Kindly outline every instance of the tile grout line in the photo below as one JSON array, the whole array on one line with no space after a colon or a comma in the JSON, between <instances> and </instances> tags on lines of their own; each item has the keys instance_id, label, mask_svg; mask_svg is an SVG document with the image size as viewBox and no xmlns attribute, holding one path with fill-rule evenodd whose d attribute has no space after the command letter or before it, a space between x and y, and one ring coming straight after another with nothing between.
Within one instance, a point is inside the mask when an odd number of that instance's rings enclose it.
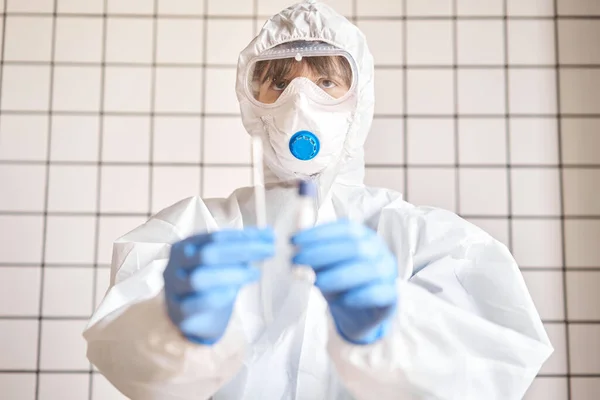
<instances>
[{"instance_id":1,"label":"tile grout line","mask_svg":"<svg viewBox=\"0 0 600 400\"><path fill-rule=\"evenodd\" d=\"M502 6L503 8L503 46L504 68L504 97L505 116L504 114L505 156L507 165L506 172L506 189L508 221L507 231L508 235L508 249L513 252L514 245L513 241L514 237L513 224L512 189L512 167L510 162L511 158L510 149L511 144L510 131L510 84L509 75L510 71L509 66L509 41L508 4L508 0L503 0Z\"/></svg>"},{"instance_id":2,"label":"tile grout line","mask_svg":"<svg viewBox=\"0 0 600 400\"><path fill-rule=\"evenodd\" d=\"M458 0L452 0L452 11L453 17L452 22L453 72L453 83L454 97L453 101L454 113L453 119L454 139L454 158L455 192L454 197L456 213L460 215L461 211L460 198L461 191L460 180L460 140L459 107L458 66L458 22L457 18L458 12Z\"/></svg>"},{"instance_id":3,"label":"tile grout line","mask_svg":"<svg viewBox=\"0 0 600 400\"><path fill-rule=\"evenodd\" d=\"M53 116L51 115L70 116L96 116L100 113L89 111L72 111L24 110L6 109L0 111L0 115ZM513 114L509 113L509 117L527 119L531 118L546 119L553 119L558 118L567 119L571 118L576 119L600 119L600 113L594 113L580 114L572 113L550 114L518 113ZM154 116L171 117L198 117L221 118L240 118L240 113L230 113L208 112L201 113L187 112L155 112ZM373 118L406 118L445 119L452 118L453 114L405 114L401 113L389 114L376 113ZM122 111L124 112L112 111L105 111L102 115L111 116L130 116L149 117L151 112ZM463 118L486 119L496 119L505 117L507 113L497 114L473 114L463 113L458 116Z\"/></svg>"},{"instance_id":4,"label":"tile grout line","mask_svg":"<svg viewBox=\"0 0 600 400\"><path fill-rule=\"evenodd\" d=\"M65 66L85 68L95 68L104 66L130 68L144 68L158 67L178 69L191 69L206 68L232 70L236 70L237 64L226 64L202 62L198 63L192 62L155 62L115 61L102 62L92 61L65 61L63 60L52 63L54 66ZM556 68L557 64L512 64L508 65L494 64L459 64L455 63L445 64L403 64L396 64L374 65L375 70L399 70L404 69L413 70L446 70L458 68L463 69L488 70L515 69L523 70L552 69ZM46 61L30 60L14 60L4 60L4 65L21 66L49 66L51 63ZM558 66L563 69L589 69L593 70L600 69L600 64L596 63L581 64L575 63L562 63Z\"/></svg>"},{"instance_id":5,"label":"tile grout line","mask_svg":"<svg viewBox=\"0 0 600 400\"><path fill-rule=\"evenodd\" d=\"M102 29L102 38L101 59L102 65L100 73L100 94L99 107L98 130L98 142L96 186L96 208L94 248L94 253L92 297L93 313L97 306L97 289L99 269L99 261L100 224L102 216L101 209L102 176L103 168L103 145L104 123L104 105L105 95L106 67L104 64L106 59L107 39L107 22L108 0L103 0L103 6ZM90 362L89 369L88 394L88 400L93 400L94 378L93 380L94 368Z\"/></svg>"},{"instance_id":6,"label":"tile grout line","mask_svg":"<svg viewBox=\"0 0 600 400\"><path fill-rule=\"evenodd\" d=\"M600 319L584 320L549 319L542 319L543 324L555 324L578 325L600 325ZM64 315L62 316L45 316L41 318L44 321L88 321L90 316L70 316ZM39 317L32 315L13 315L11 316L0 316L0 321L35 321L40 320ZM561 272L560 268L551 271L541 270L538 268L525 270L527 272ZM89 368L84 370L90 373ZM600 272L599 268L597 272Z\"/></svg>"},{"instance_id":7,"label":"tile grout line","mask_svg":"<svg viewBox=\"0 0 600 400\"><path fill-rule=\"evenodd\" d=\"M430 15L394 16L386 15L358 16L354 17L358 21L420 20L428 21L445 20L453 20L453 15ZM161 14L161 18L176 19L201 19L206 18L214 20L249 20L253 18L253 15L233 14L205 14ZM508 16L509 20L539 21L548 20L596 20L600 19L600 14L594 15L580 15L572 14L569 15L527 16ZM52 17L54 13L44 12L5 11L1 14L13 17ZM101 18L103 14L97 13L56 12L56 16L62 18ZM504 15L457 15L457 20L502 20ZM130 13L110 13L111 18L134 19L149 19L153 18L153 13L142 14ZM272 17L272 15L260 14L255 14L257 18L266 20Z\"/></svg>"},{"instance_id":8,"label":"tile grout line","mask_svg":"<svg viewBox=\"0 0 600 400\"><path fill-rule=\"evenodd\" d=\"M152 49L151 72L150 105L149 138L148 171L148 209L147 218L151 217L153 210L154 172L154 160L155 130L156 118L155 114L156 108L157 65L158 27L158 0L154 0L153 5L152 36Z\"/></svg>"},{"instance_id":9,"label":"tile grout line","mask_svg":"<svg viewBox=\"0 0 600 400\"><path fill-rule=\"evenodd\" d=\"M202 116L200 122L200 144L199 155L200 163L199 180L200 178L198 196L203 197L204 193L204 185L206 174L206 169L204 164L205 158L205 147L206 139L205 141L206 117L206 104L207 98L206 94L207 80L207 71L208 33L208 0L205 0L203 6L203 24L202 29L203 33L202 42L202 63L204 66L201 72L201 92L200 94L201 98L200 113Z\"/></svg>"},{"instance_id":10,"label":"tile grout line","mask_svg":"<svg viewBox=\"0 0 600 400\"><path fill-rule=\"evenodd\" d=\"M565 348L566 368L567 375L571 375L571 367L570 336L568 308L567 271L566 246L565 219L564 184L564 174L562 150L562 130L561 105L560 73L559 30L559 23L558 0L553 0L554 16L554 45L556 70L555 68L556 109L558 117L556 121L557 127L557 140L559 176L559 197L561 216L560 220L562 269L563 308L564 318L567 322L565 325L565 340L566 344ZM571 379L567 377L567 400L572 400L572 386Z\"/></svg>"},{"instance_id":11,"label":"tile grout line","mask_svg":"<svg viewBox=\"0 0 600 400\"><path fill-rule=\"evenodd\" d=\"M560 167L553 164L523 164L512 163L508 164L463 164L458 166L459 169L504 169L509 168L516 169L532 169L555 170L563 169L586 170L595 170L600 169L600 164L565 164ZM56 166L116 166L125 167L148 166L148 162L138 161L107 161L103 162L91 161L58 161L51 161L50 164ZM242 167L250 168L252 164L242 163L216 163L212 162L208 163L190 162L183 161L179 162L158 161L152 164L156 166L175 168L182 168L200 166L202 165L214 168L237 168ZM373 169L385 168L390 169L395 168L400 169L404 168L419 169L451 169L456 167L452 164L429 164L421 163L417 164L389 163L377 163L379 164L365 163L366 168ZM36 160L0 159L0 165L44 165L47 163L42 160ZM0 209L0 213L6 211Z\"/></svg>"},{"instance_id":12,"label":"tile grout line","mask_svg":"<svg viewBox=\"0 0 600 400\"><path fill-rule=\"evenodd\" d=\"M252 8L252 12L253 32L253 37L255 36L258 30L258 23L259 25L257 13L258 15L258 0L251 0L253 1Z\"/></svg>"},{"instance_id":13,"label":"tile grout line","mask_svg":"<svg viewBox=\"0 0 600 400\"><path fill-rule=\"evenodd\" d=\"M41 216L45 215L52 216L75 217L111 217L118 218L147 217L147 211L107 212L79 211L48 211L38 210L36 211L0 211L0 216ZM463 213L461 216L468 219L480 219L501 220L510 218L514 220L560 220L562 219L571 221L580 220L587 220L596 221L600 220L600 215L573 215L565 216L548 214L538 215L522 214L524 215L492 214L471 214ZM234 166L229 168L234 168L240 166Z\"/></svg>"},{"instance_id":14,"label":"tile grout line","mask_svg":"<svg viewBox=\"0 0 600 400\"><path fill-rule=\"evenodd\" d=\"M86 269L95 267L93 263L78 263L74 264L56 263L45 263L46 268L53 269L53 268L62 269L74 268L75 269ZM525 265L520 267L520 271L535 272L562 272L563 268L555 266L537 266ZM11 262L9 263L0 263L0 269L7 268L40 268L40 263L19 263ZM591 266L589 267L569 267L567 271L569 272L596 273L600 272L600 266ZM97 265L98 269L110 270L111 265L107 263L98 263ZM5 318L12 318L16 316L12 315L0 315L0 319ZM144 216L146 213L141 213L137 216ZM43 320L51 317L42 317ZM60 318L57 315L56 318Z\"/></svg>"},{"instance_id":15,"label":"tile grout line","mask_svg":"<svg viewBox=\"0 0 600 400\"><path fill-rule=\"evenodd\" d=\"M2 37L0 53L0 111L3 107L2 105L3 95L3 88L4 66L6 65L5 58L6 31L6 23L7 17L4 13L1 18L2 20ZM0 0L4 3L4 7L6 10L8 0ZM2 114L0 112L0 119Z\"/></svg>"},{"instance_id":16,"label":"tile grout line","mask_svg":"<svg viewBox=\"0 0 600 400\"><path fill-rule=\"evenodd\" d=\"M41 245L40 283L38 313L38 323L36 357L35 390L35 400L39 399L40 393L40 378L43 328L42 316L43 316L44 295L46 252L46 242L48 235L48 215L49 193L49 186L51 159L52 127L52 119L48 116L47 127L48 136L47 138L46 161L44 196ZM50 57L51 61L49 75L48 106L48 110L53 110L54 82L54 67L53 62L55 58L57 22L57 16L56 16L58 0L53 0L53 10L51 40L51 50ZM8 4L8 0L6 0L5 8Z\"/></svg>"},{"instance_id":17,"label":"tile grout line","mask_svg":"<svg viewBox=\"0 0 600 400\"><path fill-rule=\"evenodd\" d=\"M408 71L407 67L408 59L408 33L407 20L402 20L402 40L401 42L402 48L402 115L403 113L402 122L403 160L403 164L408 165L408 148L409 140L408 117ZM403 196L407 202L409 200L409 169L407 166L403 168ZM406 17L408 8L406 0L402 0L402 15Z\"/></svg>"}]
</instances>

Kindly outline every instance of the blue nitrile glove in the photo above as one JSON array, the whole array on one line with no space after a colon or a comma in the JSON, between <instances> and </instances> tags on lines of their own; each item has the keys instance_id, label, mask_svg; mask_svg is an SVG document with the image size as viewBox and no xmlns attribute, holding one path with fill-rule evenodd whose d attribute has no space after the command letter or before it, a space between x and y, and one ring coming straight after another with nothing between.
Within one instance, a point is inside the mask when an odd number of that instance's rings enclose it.
<instances>
[{"instance_id":1,"label":"blue nitrile glove","mask_svg":"<svg viewBox=\"0 0 600 400\"><path fill-rule=\"evenodd\" d=\"M173 244L168 264L163 274L165 283L164 289L166 300L168 316L186 338L197 343L210 345L218 341L224 333L228 324L239 289L244 285L257 280L260 275L259 270L250 264L255 261L259 261L271 257L275 251L274 232L270 229L263 229L248 228L244 230L228 230L194 236Z\"/></svg>"},{"instance_id":2,"label":"blue nitrile glove","mask_svg":"<svg viewBox=\"0 0 600 400\"><path fill-rule=\"evenodd\" d=\"M331 313L339 333L346 340L355 344L370 344L376 342L386 334L395 311L398 297L396 285L397 267L395 258L386 245L373 231L362 225L344 220L321 225L299 233L292 238L292 242L299 250L293 260L294 264L311 266L316 272L316 285L321 291L329 305Z\"/></svg>"}]
</instances>

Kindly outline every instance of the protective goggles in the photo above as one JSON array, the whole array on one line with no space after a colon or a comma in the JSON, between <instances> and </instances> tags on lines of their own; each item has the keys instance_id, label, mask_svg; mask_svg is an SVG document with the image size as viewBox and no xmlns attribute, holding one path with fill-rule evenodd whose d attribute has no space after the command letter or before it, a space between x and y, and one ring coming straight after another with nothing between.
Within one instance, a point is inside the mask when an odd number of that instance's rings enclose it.
<instances>
[{"instance_id":1,"label":"protective goggles","mask_svg":"<svg viewBox=\"0 0 600 400\"><path fill-rule=\"evenodd\" d=\"M342 102L355 90L357 73L353 58L347 52L327 43L316 41L293 41L276 46L266 51L250 62L247 72L247 88L250 98L260 105L265 106L273 105L286 91L292 81L297 78L304 78L309 80L335 103Z\"/></svg>"}]
</instances>

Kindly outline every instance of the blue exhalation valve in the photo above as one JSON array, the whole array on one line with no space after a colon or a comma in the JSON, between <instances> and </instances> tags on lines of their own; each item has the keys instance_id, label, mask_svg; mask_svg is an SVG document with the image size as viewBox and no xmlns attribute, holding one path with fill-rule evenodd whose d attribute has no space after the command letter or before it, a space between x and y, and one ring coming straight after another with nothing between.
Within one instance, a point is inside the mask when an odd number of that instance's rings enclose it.
<instances>
[{"instance_id":1,"label":"blue exhalation valve","mask_svg":"<svg viewBox=\"0 0 600 400\"><path fill-rule=\"evenodd\" d=\"M312 159L317 156L320 150L320 143L316 135L311 132L307 131L300 131L295 134L291 137L289 144L289 149L293 156L300 160L307 161Z\"/></svg>"}]
</instances>

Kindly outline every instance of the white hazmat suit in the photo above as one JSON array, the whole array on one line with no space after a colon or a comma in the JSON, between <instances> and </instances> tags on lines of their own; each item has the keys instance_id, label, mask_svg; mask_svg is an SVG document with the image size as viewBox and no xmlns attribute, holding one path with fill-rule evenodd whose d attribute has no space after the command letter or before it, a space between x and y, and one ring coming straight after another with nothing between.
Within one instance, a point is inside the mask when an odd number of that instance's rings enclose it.
<instances>
[{"instance_id":1,"label":"white hazmat suit","mask_svg":"<svg viewBox=\"0 0 600 400\"><path fill-rule=\"evenodd\" d=\"M237 91L244 124L251 135L261 135L265 144L265 164L268 170L267 219L278 237L276 257L261 265L261 281L240 291L231 320L222 339L210 347L187 341L169 320L165 311L162 273L168 261L171 244L195 234L229 228L241 228L255 224L253 189L239 188L227 199L188 198L158 213L145 224L115 241L110 287L84 333L90 361L123 393L134 400L250 399L254 400L297 399L301 400L334 399L388 400L397 399L515 400L522 398L538 371L553 350L519 270L507 248L481 230L450 212L428 207L416 207L402 200L401 195L390 190L365 187L363 146L372 121L374 107L373 60L363 36L357 28L326 5L310 1L293 6L272 17L239 57ZM355 345L342 339L333 325L325 300L313 285L291 277L289 236L293 230L295 190L284 182L297 177L281 164L269 142L255 104L249 101L246 85L248 65L266 50L297 39L329 43L349 53L357 67L357 103L340 156L313 179L318 186L318 224L342 218L360 222L375 230L395 255L398 265L398 306L389 335L370 345ZM273 315L273 321L264 322L263 308L265 300Z\"/></svg>"}]
</instances>

